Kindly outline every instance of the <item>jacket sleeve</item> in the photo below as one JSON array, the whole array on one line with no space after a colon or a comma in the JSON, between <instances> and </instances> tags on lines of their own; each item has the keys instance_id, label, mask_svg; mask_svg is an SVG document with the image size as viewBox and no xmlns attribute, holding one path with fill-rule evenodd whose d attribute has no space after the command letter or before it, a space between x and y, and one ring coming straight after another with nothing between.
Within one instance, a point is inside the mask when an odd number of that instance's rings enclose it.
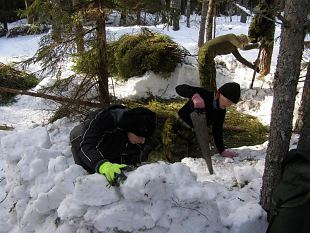
<instances>
[{"instance_id":1,"label":"jacket sleeve","mask_svg":"<svg viewBox=\"0 0 310 233\"><path fill-rule=\"evenodd\" d=\"M80 159L94 172L96 172L96 167L101 163L105 161L105 157L98 148L99 143L101 143L104 138L107 134L111 132L110 128L113 128L114 124L112 117L105 111L101 111L96 114L93 118L88 121L90 122L86 125L81 141L80 146L81 150L81 154Z\"/></svg>"},{"instance_id":2,"label":"jacket sleeve","mask_svg":"<svg viewBox=\"0 0 310 233\"><path fill-rule=\"evenodd\" d=\"M199 87L196 87L185 84L181 84L183 85L179 85L176 87L176 91L180 96L191 99L193 95L197 93L201 96L203 96L207 95L207 90L203 88Z\"/></svg>"},{"instance_id":3,"label":"jacket sleeve","mask_svg":"<svg viewBox=\"0 0 310 233\"><path fill-rule=\"evenodd\" d=\"M219 153L223 152L225 149L224 143L223 140L223 126L226 113L226 110L221 110L216 119L212 125L212 131L214 139L214 142L216 146Z\"/></svg>"}]
</instances>

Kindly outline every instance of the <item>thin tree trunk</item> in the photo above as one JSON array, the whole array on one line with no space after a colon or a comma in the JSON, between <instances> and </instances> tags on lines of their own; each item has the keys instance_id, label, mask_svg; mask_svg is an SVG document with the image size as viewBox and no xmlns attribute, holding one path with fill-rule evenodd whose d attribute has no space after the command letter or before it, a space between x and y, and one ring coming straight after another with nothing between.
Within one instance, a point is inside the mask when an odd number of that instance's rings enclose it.
<instances>
[{"instance_id":1,"label":"thin tree trunk","mask_svg":"<svg viewBox=\"0 0 310 233\"><path fill-rule=\"evenodd\" d=\"M209 0L208 10L207 15L207 26L206 41L210 40L212 39L213 25L213 20L215 5L215 0Z\"/></svg>"},{"instance_id":2,"label":"thin tree trunk","mask_svg":"<svg viewBox=\"0 0 310 233\"><path fill-rule=\"evenodd\" d=\"M299 140L298 145L298 149L310 149L310 122L309 118L310 114L310 62L308 62L308 64L306 78L304 85L300 109L301 113L301 127Z\"/></svg>"},{"instance_id":3,"label":"thin tree trunk","mask_svg":"<svg viewBox=\"0 0 310 233\"><path fill-rule=\"evenodd\" d=\"M80 54L83 54L85 50L84 37L84 29L82 23L81 15L80 15L75 24L75 27L76 41L77 52ZM72 4L74 9L78 3L77 0L73 0Z\"/></svg>"},{"instance_id":4,"label":"thin tree trunk","mask_svg":"<svg viewBox=\"0 0 310 233\"><path fill-rule=\"evenodd\" d=\"M180 22L181 8L181 0L171 0L170 6L172 14L172 26L174 31L178 31L180 29L179 20Z\"/></svg>"},{"instance_id":5,"label":"thin tree trunk","mask_svg":"<svg viewBox=\"0 0 310 233\"><path fill-rule=\"evenodd\" d=\"M187 0L186 15L187 21L186 19L187 25L187 27L190 28L190 20L191 10L190 6L191 4L191 0Z\"/></svg>"},{"instance_id":6,"label":"thin tree trunk","mask_svg":"<svg viewBox=\"0 0 310 233\"><path fill-rule=\"evenodd\" d=\"M52 29L51 36L52 34L52 39L57 42L61 42L61 37L62 39L61 33L62 29L61 31L62 25L56 21L61 18L61 1L59 0L55 0L54 2L54 6L57 10L55 12L53 16L54 18L52 20Z\"/></svg>"},{"instance_id":7,"label":"thin tree trunk","mask_svg":"<svg viewBox=\"0 0 310 233\"><path fill-rule=\"evenodd\" d=\"M120 22L120 26L126 26L127 24L127 11L126 10L122 10L121 13Z\"/></svg>"},{"instance_id":8,"label":"thin tree trunk","mask_svg":"<svg viewBox=\"0 0 310 233\"><path fill-rule=\"evenodd\" d=\"M241 12L241 16L240 21L242 23L246 23L247 19L247 13L242 10ZM244 0L242 6L246 7L247 9L248 7L248 0Z\"/></svg>"},{"instance_id":9,"label":"thin tree trunk","mask_svg":"<svg viewBox=\"0 0 310 233\"><path fill-rule=\"evenodd\" d=\"M215 13L213 19L213 34L212 38L215 38L216 36L216 25L217 13L217 9L215 5L215 11L214 9Z\"/></svg>"},{"instance_id":10,"label":"thin tree trunk","mask_svg":"<svg viewBox=\"0 0 310 233\"><path fill-rule=\"evenodd\" d=\"M136 13L137 20L136 23L137 25L141 25L142 24L141 21L141 10L138 10Z\"/></svg>"},{"instance_id":11,"label":"thin tree trunk","mask_svg":"<svg viewBox=\"0 0 310 233\"><path fill-rule=\"evenodd\" d=\"M206 24L206 17L208 8L207 1L208 0L203 0L202 4L201 19L199 33L198 43L198 47L201 47L203 45L204 41L205 30Z\"/></svg>"},{"instance_id":12,"label":"thin tree trunk","mask_svg":"<svg viewBox=\"0 0 310 233\"><path fill-rule=\"evenodd\" d=\"M293 113L298 80L300 72L300 64L303 50L304 32L304 26L307 13L306 9L307 0L290 0L286 2L284 16L289 23L287 27L286 23L282 25L281 40L280 48L276 71L274 81L274 97L271 117L269 141L265 163L265 168L263 178L263 184L261 192L260 205L269 213L271 205L271 199L274 188L276 187L280 180L281 170L281 164L284 156L288 151L291 137Z\"/></svg>"},{"instance_id":13,"label":"thin tree trunk","mask_svg":"<svg viewBox=\"0 0 310 233\"><path fill-rule=\"evenodd\" d=\"M261 60L259 66L260 72L260 76L265 76L270 73L270 69L272 56L274 43L274 39L275 23L273 22L271 22L269 27L268 30L268 38L266 38L267 46L262 49L262 53ZM279 0L271 0L269 4L268 5L269 10L267 14L267 17L272 18L270 19L275 20L275 14L276 14L275 10Z\"/></svg>"},{"instance_id":14,"label":"thin tree trunk","mask_svg":"<svg viewBox=\"0 0 310 233\"><path fill-rule=\"evenodd\" d=\"M101 1L97 0L98 6L98 17L96 20L97 27L96 32L96 38L98 54L98 65L97 70L98 80L99 86L98 84L100 102L105 106L110 104L109 92L108 87L108 70L107 51L106 38L105 17L105 13L104 9L101 5Z\"/></svg>"},{"instance_id":15,"label":"thin tree trunk","mask_svg":"<svg viewBox=\"0 0 310 233\"><path fill-rule=\"evenodd\" d=\"M300 106L298 110L298 115L297 119L295 123L294 130L295 133L300 133L301 129L303 126L303 122L305 114L304 115L306 100L308 95L310 95L309 85L310 75L310 63L308 62L306 78L303 89L303 92Z\"/></svg>"}]
</instances>

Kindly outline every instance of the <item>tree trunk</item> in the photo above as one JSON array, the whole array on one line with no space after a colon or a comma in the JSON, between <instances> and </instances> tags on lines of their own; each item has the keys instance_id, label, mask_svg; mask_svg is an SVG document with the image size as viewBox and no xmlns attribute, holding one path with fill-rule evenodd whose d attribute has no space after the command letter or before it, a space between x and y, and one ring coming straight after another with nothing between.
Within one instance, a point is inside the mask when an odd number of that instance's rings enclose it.
<instances>
[{"instance_id":1,"label":"tree trunk","mask_svg":"<svg viewBox=\"0 0 310 233\"><path fill-rule=\"evenodd\" d=\"M170 5L166 3L166 0L159 0L161 1L161 5L162 5L164 10L161 11L161 23L165 24L168 23L167 13L169 10Z\"/></svg>"},{"instance_id":2,"label":"tree trunk","mask_svg":"<svg viewBox=\"0 0 310 233\"><path fill-rule=\"evenodd\" d=\"M202 4L201 19L199 32L198 45L199 48L203 45L204 41L205 30L206 24L206 17L208 8L207 5L207 0L203 0Z\"/></svg>"},{"instance_id":3,"label":"tree trunk","mask_svg":"<svg viewBox=\"0 0 310 233\"><path fill-rule=\"evenodd\" d=\"M178 31L180 28L179 22L180 18L181 10L181 0L171 0L170 6L172 14L172 26L174 31Z\"/></svg>"},{"instance_id":4,"label":"tree trunk","mask_svg":"<svg viewBox=\"0 0 310 233\"><path fill-rule=\"evenodd\" d=\"M141 20L141 10L138 10L136 13L136 19L137 17L136 24L138 25L142 25Z\"/></svg>"},{"instance_id":5,"label":"tree trunk","mask_svg":"<svg viewBox=\"0 0 310 233\"><path fill-rule=\"evenodd\" d=\"M274 189L279 182L281 173L281 164L284 156L288 151L291 137L293 113L298 80L300 72L300 64L303 50L304 32L304 26L307 13L306 6L308 0L288 0L285 7L284 16L288 22L288 25L282 24L281 41L280 48L276 70L274 81L274 97L272 109L270 128L269 143L268 145L263 178L263 184L261 192L260 203L265 210L269 213L271 205L271 198Z\"/></svg>"},{"instance_id":6,"label":"tree trunk","mask_svg":"<svg viewBox=\"0 0 310 233\"><path fill-rule=\"evenodd\" d=\"M273 21L269 26L267 30L268 30L267 37L265 38L267 46L262 49L262 53L261 60L259 66L260 72L260 76L265 76L270 73L270 69L272 56L273 51L274 39L275 24ZM266 16L270 18L275 21L275 15L276 13L274 9L276 8L279 0L270 0L268 5L269 11Z\"/></svg>"},{"instance_id":7,"label":"tree trunk","mask_svg":"<svg viewBox=\"0 0 310 233\"><path fill-rule=\"evenodd\" d=\"M305 105L306 102L305 102L308 97L306 96L310 95L309 85L310 75L310 70L309 65L310 63L308 62L306 77L305 84L304 82L303 92L299 109L298 110L298 116L296 121L295 124L294 128L294 132L299 134L303 125L304 111L306 106Z\"/></svg>"},{"instance_id":8,"label":"tree trunk","mask_svg":"<svg viewBox=\"0 0 310 233\"><path fill-rule=\"evenodd\" d=\"M120 26L126 26L127 24L127 11L126 10L122 10L121 13L120 22Z\"/></svg>"},{"instance_id":9,"label":"tree trunk","mask_svg":"<svg viewBox=\"0 0 310 233\"><path fill-rule=\"evenodd\" d=\"M308 64L306 78L303 89L303 92L301 101L301 105L299 110L302 114L298 116L301 117L301 127L299 140L298 145L298 149L310 149L310 122L309 118L310 114L310 62L308 62Z\"/></svg>"},{"instance_id":10,"label":"tree trunk","mask_svg":"<svg viewBox=\"0 0 310 233\"><path fill-rule=\"evenodd\" d=\"M187 0L186 15L187 20L186 18L187 26L189 29L190 27L190 20L191 10L190 6L191 4L191 0Z\"/></svg>"},{"instance_id":11,"label":"tree trunk","mask_svg":"<svg viewBox=\"0 0 310 233\"><path fill-rule=\"evenodd\" d=\"M103 106L111 104L110 103L109 93L108 86L108 70L107 51L106 38L105 17L105 13L104 9L101 5L101 1L97 0L98 8L98 16L96 20L97 27L96 32L96 38L98 54L98 65L97 70L99 95L100 101L103 105Z\"/></svg>"},{"instance_id":12,"label":"tree trunk","mask_svg":"<svg viewBox=\"0 0 310 233\"><path fill-rule=\"evenodd\" d=\"M51 36L52 34L52 39L57 42L61 42L61 37L62 39L61 33L62 29L61 31L62 25L58 22L57 22L61 17L61 1L59 0L55 0L54 3L54 8L56 9L53 16L52 21L52 29Z\"/></svg>"},{"instance_id":13,"label":"tree trunk","mask_svg":"<svg viewBox=\"0 0 310 233\"><path fill-rule=\"evenodd\" d=\"M246 23L247 19L247 13L242 10L241 12L241 16L240 21L242 23ZM244 6L244 7L248 8L248 0L243 0L242 2L242 6Z\"/></svg>"},{"instance_id":14,"label":"tree trunk","mask_svg":"<svg viewBox=\"0 0 310 233\"><path fill-rule=\"evenodd\" d=\"M208 10L207 15L207 26L206 41L210 40L212 39L213 25L213 19L215 7L215 0L209 0Z\"/></svg>"},{"instance_id":15,"label":"tree trunk","mask_svg":"<svg viewBox=\"0 0 310 233\"><path fill-rule=\"evenodd\" d=\"M79 13L79 17L80 18L76 19L75 25L75 29L74 29L76 37L76 43L77 51L79 54L83 54L85 50L84 37L84 29L82 23L82 17ZM73 3L73 8L74 10L77 4L78 4L77 0L73 0L72 5Z\"/></svg>"},{"instance_id":16,"label":"tree trunk","mask_svg":"<svg viewBox=\"0 0 310 233\"><path fill-rule=\"evenodd\" d=\"M27 15L27 23L29 24L33 24L34 22L34 16L32 15ZM25 9L29 8L27 7L31 5L32 1L30 0L25 0Z\"/></svg>"},{"instance_id":17,"label":"tree trunk","mask_svg":"<svg viewBox=\"0 0 310 233\"><path fill-rule=\"evenodd\" d=\"M216 36L216 25L217 27L216 21L218 13L217 10L216 5L214 11L215 13L213 19L213 34L212 38L215 38Z\"/></svg>"}]
</instances>

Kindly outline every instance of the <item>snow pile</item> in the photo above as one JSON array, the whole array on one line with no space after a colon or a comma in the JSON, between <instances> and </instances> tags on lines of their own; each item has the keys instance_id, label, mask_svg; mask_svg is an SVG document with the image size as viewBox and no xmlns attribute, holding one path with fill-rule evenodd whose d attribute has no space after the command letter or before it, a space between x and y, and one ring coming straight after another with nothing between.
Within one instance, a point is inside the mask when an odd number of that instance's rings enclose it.
<instances>
[{"instance_id":1,"label":"snow pile","mask_svg":"<svg viewBox=\"0 0 310 233\"><path fill-rule=\"evenodd\" d=\"M231 163L215 163L216 175L210 176L204 167L199 173L206 177L204 182L197 181L198 173L192 170L201 160L189 159L192 163L191 170L186 159L181 163L167 164L162 162L145 165L127 173L128 179L119 187L109 187L105 177L98 174L88 175L83 168L74 164L66 135L73 126L67 119L62 119L47 127L41 127L13 132L1 138L1 157L6 179L5 191L8 192L8 201L12 203L9 219L1 219L0 224L7 222L6 231L0 232L56 232L60 233L81 232L142 232L234 232L239 233L254 232L263 232L262 228L266 227L265 213L257 203L258 199L252 197L242 190L232 188L232 183L227 180L228 186L214 182L226 177L221 175ZM246 169L235 169L236 176L232 174L232 180L244 183L245 177L249 177L246 184L252 184L257 191L260 184L261 174L252 167ZM254 231L253 225L261 226ZM240 156L240 162L244 157Z\"/></svg>"}]
</instances>

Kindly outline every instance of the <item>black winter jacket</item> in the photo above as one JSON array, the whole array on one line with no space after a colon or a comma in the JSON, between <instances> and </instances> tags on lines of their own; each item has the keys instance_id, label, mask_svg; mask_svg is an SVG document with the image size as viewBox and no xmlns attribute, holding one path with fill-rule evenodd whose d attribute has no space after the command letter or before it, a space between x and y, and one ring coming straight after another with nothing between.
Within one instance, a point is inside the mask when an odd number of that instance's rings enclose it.
<instances>
[{"instance_id":1,"label":"black winter jacket","mask_svg":"<svg viewBox=\"0 0 310 233\"><path fill-rule=\"evenodd\" d=\"M208 126L212 126L212 132L214 139L215 144L219 153L225 150L225 147L223 141L223 125L226 113L226 109L218 109L214 107L214 97L215 93L199 87L195 87L184 84L176 86L176 92L181 96L190 99L178 112L179 117L186 122L189 126L194 127L191 120L190 115L194 110L193 103L191 99L194 94L199 94L203 98L205 105L205 109L207 121Z\"/></svg>"},{"instance_id":2,"label":"black winter jacket","mask_svg":"<svg viewBox=\"0 0 310 233\"><path fill-rule=\"evenodd\" d=\"M74 133L70 135L70 139L72 147L72 150L76 163L84 167L88 172L93 173L97 172L98 167L104 162L109 161L113 163L125 163L129 165L134 165L146 161L147 159L145 152L146 146L141 144L131 144L128 139L127 133L117 125L124 112L128 110L125 106L114 106L107 109L101 109L91 113L85 122L78 126L81 128L80 132Z\"/></svg>"}]
</instances>

